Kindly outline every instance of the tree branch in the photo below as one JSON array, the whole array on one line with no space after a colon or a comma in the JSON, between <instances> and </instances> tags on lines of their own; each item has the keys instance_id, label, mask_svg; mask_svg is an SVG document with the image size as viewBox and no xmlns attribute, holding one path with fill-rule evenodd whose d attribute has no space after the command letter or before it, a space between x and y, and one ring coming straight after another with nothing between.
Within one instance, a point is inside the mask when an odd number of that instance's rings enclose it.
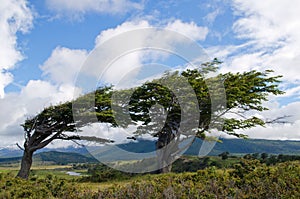
<instances>
[{"instance_id":1,"label":"tree branch","mask_svg":"<svg viewBox=\"0 0 300 199\"><path fill-rule=\"evenodd\" d=\"M18 143L16 143L17 147L23 151L24 151L24 147L23 149Z\"/></svg>"},{"instance_id":2,"label":"tree branch","mask_svg":"<svg viewBox=\"0 0 300 199\"><path fill-rule=\"evenodd\" d=\"M57 138L54 139L68 140L80 140L80 136L76 135L69 136L64 134L59 135Z\"/></svg>"},{"instance_id":3,"label":"tree branch","mask_svg":"<svg viewBox=\"0 0 300 199\"><path fill-rule=\"evenodd\" d=\"M70 140L73 142L78 145L82 147L86 147L85 146L84 144L81 144L74 140Z\"/></svg>"},{"instance_id":4,"label":"tree branch","mask_svg":"<svg viewBox=\"0 0 300 199\"><path fill-rule=\"evenodd\" d=\"M282 124L290 123L290 122L283 120L281 120L292 116L290 115L283 115L285 116L278 117L274 119L266 121L265 123L268 124L275 124L273 123Z\"/></svg>"},{"instance_id":5,"label":"tree branch","mask_svg":"<svg viewBox=\"0 0 300 199\"><path fill-rule=\"evenodd\" d=\"M112 143L115 141L111 140L102 138L100 138L93 136L80 136L80 140L84 140L89 141L100 143Z\"/></svg>"},{"instance_id":6,"label":"tree branch","mask_svg":"<svg viewBox=\"0 0 300 199\"><path fill-rule=\"evenodd\" d=\"M35 151L42 148L46 146L52 141L58 137L62 132L63 131L59 131L50 138L40 143L36 146L30 148L31 151Z\"/></svg>"}]
</instances>

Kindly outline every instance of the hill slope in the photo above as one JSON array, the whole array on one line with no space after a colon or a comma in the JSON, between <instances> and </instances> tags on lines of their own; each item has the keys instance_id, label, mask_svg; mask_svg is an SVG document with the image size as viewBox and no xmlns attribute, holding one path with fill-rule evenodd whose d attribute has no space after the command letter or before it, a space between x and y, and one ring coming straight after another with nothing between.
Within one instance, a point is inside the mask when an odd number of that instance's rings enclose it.
<instances>
[{"instance_id":1,"label":"hill slope","mask_svg":"<svg viewBox=\"0 0 300 199\"><path fill-rule=\"evenodd\" d=\"M221 139L222 143L217 143L213 149L208 155L217 155L225 151L232 153L240 154L257 153L283 154L300 155L300 141L286 141L274 140L254 139ZM202 143L203 140L197 139L186 152L186 154L196 155L197 154Z\"/></svg>"},{"instance_id":2,"label":"hill slope","mask_svg":"<svg viewBox=\"0 0 300 199\"><path fill-rule=\"evenodd\" d=\"M60 164L79 163L94 163L98 162L95 158L91 157L88 157L78 153L70 152L46 151L48 152L43 152L35 154L33 157L33 161L37 163L40 162L51 162L56 164ZM17 163L21 161L22 157L18 156L20 157L2 158L0 158L0 164L15 163Z\"/></svg>"},{"instance_id":3,"label":"hill slope","mask_svg":"<svg viewBox=\"0 0 300 199\"><path fill-rule=\"evenodd\" d=\"M54 162L55 164L59 164L78 163L88 163L86 162L93 163L98 162L95 158L91 157L88 157L77 153L69 152L68 153L64 152L52 151L47 151L49 152L44 152L34 155L34 161L39 161Z\"/></svg>"}]
</instances>

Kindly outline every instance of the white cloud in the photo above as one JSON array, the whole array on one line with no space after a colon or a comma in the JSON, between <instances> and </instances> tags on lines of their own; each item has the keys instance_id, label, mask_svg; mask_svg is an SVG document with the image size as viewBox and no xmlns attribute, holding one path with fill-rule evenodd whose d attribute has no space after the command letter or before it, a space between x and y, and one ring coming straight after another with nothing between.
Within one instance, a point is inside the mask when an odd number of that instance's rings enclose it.
<instances>
[{"instance_id":1,"label":"white cloud","mask_svg":"<svg viewBox=\"0 0 300 199\"><path fill-rule=\"evenodd\" d=\"M135 20L133 21L128 21L121 24L114 28L111 28L103 31L96 37L95 44L96 47L101 44L110 39L122 33L141 28L148 28L152 27L148 21L144 20ZM137 40L136 38L135 40Z\"/></svg>"},{"instance_id":2,"label":"white cloud","mask_svg":"<svg viewBox=\"0 0 300 199\"><path fill-rule=\"evenodd\" d=\"M270 119L286 115L292 115L292 117L286 119L291 123L283 124L269 125L265 128L259 127L245 131L251 138L282 139L300 139L300 133L299 129L300 119L299 101L291 103L289 101L300 99L300 94L299 90L300 86L300 72L299 68L300 62L300 21L299 23L300 14L299 10L300 2L291 0L286 1L274 0L259 1L259 0L248 1L238 0L233 0L232 3L234 10L234 14L238 17L232 26L236 38L242 39L244 43L234 46L221 46L211 47L208 51L225 61L220 72L237 72L242 71L271 69L275 71L274 75L283 75L283 83L279 86L287 93L279 97L271 96L272 102L266 103L270 110L258 115L265 119Z\"/></svg>"},{"instance_id":3,"label":"white cloud","mask_svg":"<svg viewBox=\"0 0 300 199\"><path fill-rule=\"evenodd\" d=\"M34 115L38 113L46 107L52 104L54 105L58 103L67 101L73 99L74 95L74 88L72 85L68 85L64 84L59 86L52 84L46 81L38 80L30 80L26 86L22 88L21 93L8 93L4 98L0 99L0 138L2 146L9 145L16 142L22 143L24 140L23 134L23 130L20 125L22 123L25 121L26 117Z\"/></svg>"},{"instance_id":4,"label":"white cloud","mask_svg":"<svg viewBox=\"0 0 300 199\"><path fill-rule=\"evenodd\" d=\"M7 71L14 67L16 63L20 61L24 58L17 44L17 38L16 33L19 32L26 33L32 27L33 15L32 11L30 9L26 0L9 0L5 1L2 1L0 5L0 66L0 97L4 97L4 89L8 84L12 82L13 78L11 74Z\"/></svg>"},{"instance_id":5,"label":"white cloud","mask_svg":"<svg viewBox=\"0 0 300 199\"><path fill-rule=\"evenodd\" d=\"M75 80L76 76L85 60L87 58L88 52L85 50L81 50L71 49L63 47L58 47L53 50L51 55L40 67L43 71L43 75L49 75L50 79L56 83L58 84L65 83L70 83L72 84Z\"/></svg>"},{"instance_id":6,"label":"white cloud","mask_svg":"<svg viewBox=\"0 0 300 199\"><path fill-rule=\"evenodd\" d=\"M283 1L279 0L267 0L262 2L258 0L251 1L233 0L235 10L243 17L236 21L234 27L240 37L254 39L266 44L270 43L273 45L281 39L286 39L290 36L299 38L298 32L300 23L298 19L300 15L299 10L300 2L292 0Z\"/></svg>"},{"instance_id":7,"label":"white cloud","mask_svg":"<svg viewBox=\"0 0 300 199\"><path fill-rule=\"evenodd\" d=\"M209 13L204 17L205 21L206 21L210 24L212 24L215 20L222 12L220 8L216 9L213 11Z\"/></svg>"},{"instance_id":8,"label":"white cloud","mask_svg":"<svg viewBox=\"0 0 300 199\"><path fill-rule=\"evenodd\" d=\"M264 127L258 126L250 129L242 130L238 130L237 133L245 134L249 136L249 138L261 139L282 140L300 140L300 102L295 102L287 104L289 105L282 106L277 102L275 98L262 104L270 109L262 112L251 111L251 113L246 113L247 117L254 116L269 122L273 121L273 123L267 123ZM222 137L229 138L235 138L234 136L230 136L222 132ZM228 114L227 116L239 118L241 117L234 114Z\"/></svg>"},{"instance_id":9,"label":"white cloud","mask_svg":"<svg viewBox=\"0 0 300 199\"><path fill-rule=\"evenodd\" d=\"M264 67L261 69L272 68L279 74L284 75L284 80L292 82L300 79L300 71L298 67L300 63L300 36L299 32L300 28L300 11L299 13L300 2L291 0L284 1L276 0L267 0L262 2L257 0L251 1L234 0L233 5L236 12L240 17L234 24L233 28L237 37L247 39L250 46L244 54L244 59L240 60L240 55L236 55L236 60L234 64L244 64L250 68L255 66L253 65Z\"/></svg>"},{"instance_id":10,"label":"white cloud","mask_svg":"<svg viewBox=\"0 0 300 199\"><path fill-rule=\"evenodd\" d=\"M177 20L168 23L157 28L145 20L135 20L126 22L116 27L101 32L97 37L95 42L96 46L94 50L90 55L87 62L85 64L85 69L86 73L92 76L100 76L101 80L114 84L118 83L125 75L127 79L133 78L139 71L139 69L143 64L166 59L171 55L163 51L165 50L174 51L176 47L180 49L180 45L188 41L193 41L186 38L188 37L195 40L203 40L206 38L208 30L204 27L199 26L193 22L187 23ZM150 50L147 47L158 46L160 50L156 49ZM162 29L159 28L166 28L167 30ZM119 58L114 56L119 55ZM186 37L180 35L182 34L186 36Z\"/></svg>"},{"instance_id":11,"label":"white cloud","mask_svg":"<svg viewBox=\"0 0 300 199\"><path fill-rule=\"evenodd\" d=\"M48 8L58 13L58 15L70 15L73 17L82 17L85 13L90 12L102 13L109 14L124 14L130 11L135 10L142 10L143 8L143 2L136 2L128 0L71 0L73 1L65 0L46 0L46 1Z\"/></svg>"},{"instance_id":12,"label":"white cloud","mask_svg":"<svg viewBox=\"0 0 300 199\"><path fill-rule=\"evenodd\" d=\"M13 81L13 77L11 73L7 72L4 72L0 71L0 98L4 97L4 89L7 85Z\"/></svg>"},{"instance_id":13,"label":"white cloud","mask_svg":"<svg viewBox=\"0 0 300 199\"><path fill-rule=\"evenodd\" d=\"M168 29L175 31L184 35L192 39L197 40L205 40L208 33L208 28L199 26L195 23L193 22L187 23L183 22L180 20L176 20L172 22L169 22L166 27Z\"/></svg>"},{"instance_id":14,"label":"white cloud","mask_svg":"<svg viewBox=\"0 0 300 199\"><path fill-rule=\"evenodd\" d=\"M253 69L263 70L268 69L274 70L276 75L283 75L282 81L283 80L285 84L293 84L295 90L300 86L300 72L299 68L300 62L300 36L299 32L300 28L300 21L299 23L300 14L299 10L300 2L291 0L286 1L274 0L267 0L262 2L258 0L251 1L233 0L232 4L234 8L234 13L239 16L232 26L236 37L241 38L245 40L244 44L239 46L235 49L231 47L223 46L216 47L215 51L219 56L218 50L224 54L221 54L226 62L224 67L222 68L222 72L228 72L245 71ZM223 49L229 49L227 51Z\"/></svg>"}]
</instances>

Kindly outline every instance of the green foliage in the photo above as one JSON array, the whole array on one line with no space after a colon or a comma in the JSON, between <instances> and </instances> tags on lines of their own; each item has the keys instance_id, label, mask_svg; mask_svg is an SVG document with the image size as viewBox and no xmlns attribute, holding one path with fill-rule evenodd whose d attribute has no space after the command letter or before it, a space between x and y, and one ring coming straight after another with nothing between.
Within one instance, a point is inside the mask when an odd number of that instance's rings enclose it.
<instances>
[{"instance_id":1,"label":"green foliage","mask_svg":"<svg viewBox=\"0 0 300 199\"><path fill-rule=\"evenodd\" d=\"M134 175L134 174L125 173L118 170L116 170L105 165L100 163L100 164L93 165L89 164L86 164L87 169L88 167L87 173L88 175L81 178L80 181L83 182L100 182L115 181L128 179Z\"/></svg>"},{"instance_id":2,"label":"green foliage","mask_svg":"<svg viewBox=\"0 0 300 199\"><path fill-rule=\"evenodd\" d=\"M172 172L178 173L185 172L195 172L201 169L205 169L205 168L210 166L213 161L210 160L210 157L200 158L196 157L190 158L192 157L185 157L185 156L176 160L172 165Z\"/></svg>"},{"instance_id":3,"label":"green foliage","mask_svg":"<svg viewBox=\"0 0 300 199\"><path fill-rule=\"evenodd\" d=\"M70 198L74 197L78 195L78 191L72 182L69 182L63 179L59 179L55 176L49 175L45 178L39 178L33 177L28 180L24 180L19 178L16 178L10 174L0 174L1 178L0 185L2 191L0 193L0 198Z\"/></svg>"},{"instance_id":4,"label":"green foliage","mask_svg":"<svg viewBox=\"0 0 300 199\"><path fill-rule=\"evenodd\" d=\"M245 118L245 112L252 111L263 111L268 109L263 104L263 102L268 100L268 95L279 95L284 93L277 87L281 76L269 76L273 71L269 70L262 72L253 70L253 71L241 73L229 73L221 74L216 77L206 79L196 70L187 70L182 73L183 76L188 78L190 83L194 89L198 99L199 107L201 118L199 124L199 128L203 128L198 132L200 133L199 137L203 137L202 133L209 128L210 123L213 122L211 116L212 115L211 108L210 94L207 83L208 81L212 86L215 100L223 100L221 99L217 99L222 97L218 92L222 93L222 90L218 91L219 87L214 87L214 82L223 81L226 94L226 107L219 107L220 110L224 110L218 116L222 116L229 112L235 114L237 116L244 115L239 120L235 117L230 118L226 117L223 129L225 133L239 137L246 137L245 135L236 133L236 129L245 129L254 127L259 125L263 127L266 122L256 117ZM222 63L218 62L214 65Z\"/></svg>"},{"instance_id":5,"label":"green foliage","mask_svg":"<svg viewBox=\"0 0 300 199\"><path fill-rule=\"evenodd\" d=\"M223 159L221 160L225 160L228 159L229 152L225 151L227 152L224 152L218 155L219 156Z\"/></svg>"}]
</instances>

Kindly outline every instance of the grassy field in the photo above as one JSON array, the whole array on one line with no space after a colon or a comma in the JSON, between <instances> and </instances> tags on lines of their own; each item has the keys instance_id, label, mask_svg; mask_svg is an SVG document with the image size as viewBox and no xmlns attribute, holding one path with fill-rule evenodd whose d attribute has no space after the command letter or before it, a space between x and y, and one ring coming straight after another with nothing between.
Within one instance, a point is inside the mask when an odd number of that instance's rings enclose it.
<instances>
[{"instance_id":1,"label":"grassy field","mask_svg":"<svg viewBox=\"0 0 300 199\"><path fill-rule=\"evenodd\" d=\"M56 177L67 179L76 179L80 177L78 176L72 176L66 173L69 171L80 173L84 175L86 174L86 170L82 170L78 169L79 170L72 169L72 165L33 165L31 169L30 177L31 176L38 176L42 178L50 174L51 175L58 176ZM8 166L7 165L3 166L0 166L0 173L9 173L14 176L18 174L17 173L20 167L19 164L14 164L16 165L12 165Z\"/></svg>"}]
</instances>

